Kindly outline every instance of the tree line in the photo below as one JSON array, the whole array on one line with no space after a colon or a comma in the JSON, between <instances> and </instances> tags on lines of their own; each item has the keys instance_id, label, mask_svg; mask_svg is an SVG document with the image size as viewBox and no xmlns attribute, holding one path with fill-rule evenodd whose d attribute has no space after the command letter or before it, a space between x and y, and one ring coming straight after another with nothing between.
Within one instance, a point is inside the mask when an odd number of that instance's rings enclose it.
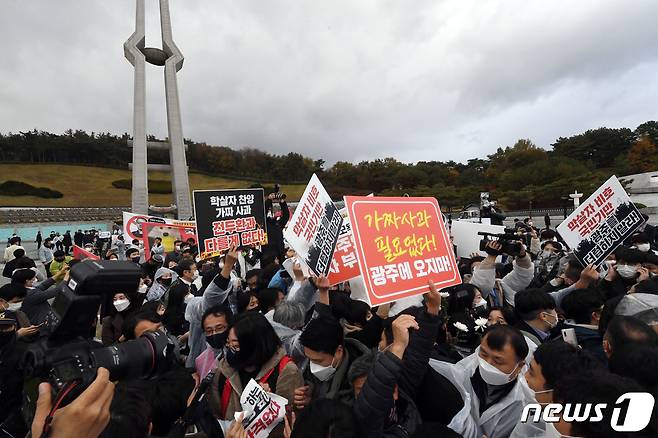
<instances>
[{"instance_id":1,"label":"tree line","mask_svg":"<svg viewBox=\"0 0 658 438\"><path fill-rule=\"evenodd\" d=\"M478 202L480 191L487 191L506 209L536 207L557 207L564 203L567 194L577 190L588 195L612 174L622 175L658 170L658 121L647 121L634 129L601 127L568 137L559 137L548 149L540 148L528 139L518 140L514 145L498 148L496 152L484 158L473 158L464 163L452 161L425 161L409 164L390 158L359 162L339 161L327 169L323 159L315 160L294 152L283 155L272 154L254 148L234 149L224 146L214 146L186 139L188 165L191 170L212 175L243 178L259 182L304 183L316 172L333 196L374 192L381 195L435 196L443 207L459 208L471 202ZM0 134L0 162L81 164L126 169L132 158L132 149L127 146L130 134L90 133L79 130L68 130L61 135L34 130L26 132ZM168 163L169 155L167 150L149 150L149 163ZM158 140L151 135L148 140Z\"/></svg>"}]
</instances>

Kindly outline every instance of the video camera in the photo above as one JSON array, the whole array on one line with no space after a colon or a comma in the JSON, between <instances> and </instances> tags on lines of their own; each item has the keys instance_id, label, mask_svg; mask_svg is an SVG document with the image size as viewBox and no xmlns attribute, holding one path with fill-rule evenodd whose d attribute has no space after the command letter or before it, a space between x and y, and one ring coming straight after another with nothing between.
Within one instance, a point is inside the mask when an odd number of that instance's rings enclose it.
<instances>
[{"instance_id":1,"label":"video camera","mask_svg":"<svg viewBox=\"0 0 658 438\"><path fill-rule=\"evenodd\" d=\"M507 255L515 257L519 255L523 249L523 245L519 242L520 238L512 228L505 228L503 233L498 233L478 232L477 234L484 237L480 242L480 251L484 251L488 254L495 255L507 254ZM494 239L502 245L501 251L497 251L487 246L489 242L494 241Z\"/></svg>"},{"instance_id":2,"label":"video camera","mask_svg":"<svg viewBox=\"0 0 658 438\"><path fill-rule=\"evenodd\" d=\"M117 292L129 292L137 289L142 270L132 262L86 260L75 265L70 272L70 279L64 285L52 304L54 318L48 322L52 330L50 336L39 340L28 348L23 358L23 368L28 378L46 379L56 393L63 394L59 407L70 403L95 379L97 367L109 369L111 381L134 378L151 378L168 369L176 354L174 342L163 331L147 332L138 339L122 343L115 346L105 347L92 339L93 328L101 302Z\"/></svg>"}]
</instances>

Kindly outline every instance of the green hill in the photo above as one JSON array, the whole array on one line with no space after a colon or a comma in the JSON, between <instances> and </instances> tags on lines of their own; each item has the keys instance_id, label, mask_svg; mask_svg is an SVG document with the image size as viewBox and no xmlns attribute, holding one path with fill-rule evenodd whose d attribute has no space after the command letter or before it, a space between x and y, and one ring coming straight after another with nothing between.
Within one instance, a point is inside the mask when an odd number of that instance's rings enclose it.
<instances>
[{"instance_id":1,"label":"green hill","mask_svg":"<svg viewBox=\"0 0 658 438\"><path fill-rule=\"evenodd\" d=\"M0 191L0 206L83 207L114 207L129 206L131 202L131 190L117 188L112 185L114 181L131 178L131 172L128 170L70 165L46 164L0 164L0 183L7 181L15 181L29 184L35 187L45 187L62 193L64 197L57 199L46 199L34 196L8 196ZM264 181L252 181L210 176L197 173L190 173L189 177L191 190L212 189L245 188L256 183L268 184ZM282 185L281 190L288 195L288 200L297 201L303 193L305 185ZM149 204L168 205L172 203L172 194L149 194ZM149 179L170 181L170 175L165 172L149 172Z\"/></svg>"}]
</instances>

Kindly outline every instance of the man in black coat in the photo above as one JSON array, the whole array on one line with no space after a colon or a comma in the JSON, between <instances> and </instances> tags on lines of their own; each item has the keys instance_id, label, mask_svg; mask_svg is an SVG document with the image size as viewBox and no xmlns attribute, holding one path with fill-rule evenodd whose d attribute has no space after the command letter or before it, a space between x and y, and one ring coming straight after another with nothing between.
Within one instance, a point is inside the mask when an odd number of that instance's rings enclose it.
<instances>
[{"instance_id":1,"label":"man in black coat","mask_svg":"<svg viewBox=\"0 0 658 438\"><path fill-rule=\"evenodd\" d=\"M349 372L349 379L353 385L355 393L354 411L364 430L366 438L424 436L431 430L435 433L440 431L443 436L451 436L455 434L440 424L422 425L421 413L415 403L427 370L427 365L441 322L439 315L441 299L435 288L426 297L426 308L415 312L415 316L407 314L399 315L392 324L392 342L387 346L380 344L384 351L376 357L363 356L355 361ZM390 334L386 333L384 339L390 342Z\"/></svg>"},{"instance_id":2,"label":"man in black coat","mask_svg":"<svg viewBox=\"0 0 658 438\"><path fill-rule=\"evenodd\" d=\"M23 268L36 268L35 262L30 258L25 255L25 250L21 248L17 248L13 253L15 258L5 264L2 275L7 278L11 278L13 273L16 269Z\"/></svg>"},{"instance_id":3,"label":"man in black coat","mask_svg":"<svg viewBox=\"0 0 658 438\"><path fill-rule=\"evenodd\" d=\"M290 218L290 212L285 199L285 195L281 195L273 193L268 196L265 202L268 244L262 247L263 254L271 254L276 255L279 259L281 264L285 258L285 248L283 235L283 231ZM281 213L280 217L275 214L274 201L278 201ZM280 199L275 197L280 196Z\"/></svg>"},{"instance_id":4,"label":"man in black coat","mask_svg":"<svg viewBox=\"0 0 658 438\"><path fill-rule=\"evenodd\" d=\"M22 418L21 412L24 377L19 366L27 344L17 339L16 333L18 328L17 316L13 311L0 311L0 434L5 433L9 436L25 436L28 429Z\"/></svg>"},{"instance_id":5,"label":"man in black coat","mask_svg":"<svg viewBox=\"0 0 658 438\"><path fill-rule=\"evenodd\" d=\"M73 243L70 231L67 230L63 237L62 241L66 255L69 255L71 247L73 246Z\"/></svg>"},{"instance_id":6,"label":"man in black coat","mask_svg":"<svg viewBox=\"0 0 658 438\"><path fill-rule=\"evenodd\" d=\"M84 235L81 230L77 230L74 235L74 242L76 246L82 247L84 244L83 240L84 236Z\"/></svg>"}]
</instances>

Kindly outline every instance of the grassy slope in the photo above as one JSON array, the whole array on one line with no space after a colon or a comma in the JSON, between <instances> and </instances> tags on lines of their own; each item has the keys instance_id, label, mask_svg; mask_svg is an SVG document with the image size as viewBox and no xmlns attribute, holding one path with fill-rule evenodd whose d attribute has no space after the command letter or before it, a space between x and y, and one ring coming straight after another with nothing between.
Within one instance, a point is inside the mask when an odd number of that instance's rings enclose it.
<instances>
[{"instance_id":1,"label":"grassy slope","mask_svg":"<svg viewBox=\"0 0 658 438\"><path fill-rule=\"evenodd\" d=\"M24 164L0 164L0 182L11 180L25 182L37 187L47 187L62 192L65 196L60 199L46 199L29 196L4 196L0 192L0 206L84 207L127 206L131 204L131 195L129 190L113 188L112 181L131 177L131 171L105 168L47 164L42 165ZM252 182L191 173L189 176L191 189L220 189L248 187ZM305 187L301 185L282 185L282 191L287 194L289 200L294 201L300 199ZM168 205L173 201L171 195L153 194L149 196L149 204ZM170 180L169 174L164 172L149 172L149 179Z\"/></svg>"}]
</instances>

